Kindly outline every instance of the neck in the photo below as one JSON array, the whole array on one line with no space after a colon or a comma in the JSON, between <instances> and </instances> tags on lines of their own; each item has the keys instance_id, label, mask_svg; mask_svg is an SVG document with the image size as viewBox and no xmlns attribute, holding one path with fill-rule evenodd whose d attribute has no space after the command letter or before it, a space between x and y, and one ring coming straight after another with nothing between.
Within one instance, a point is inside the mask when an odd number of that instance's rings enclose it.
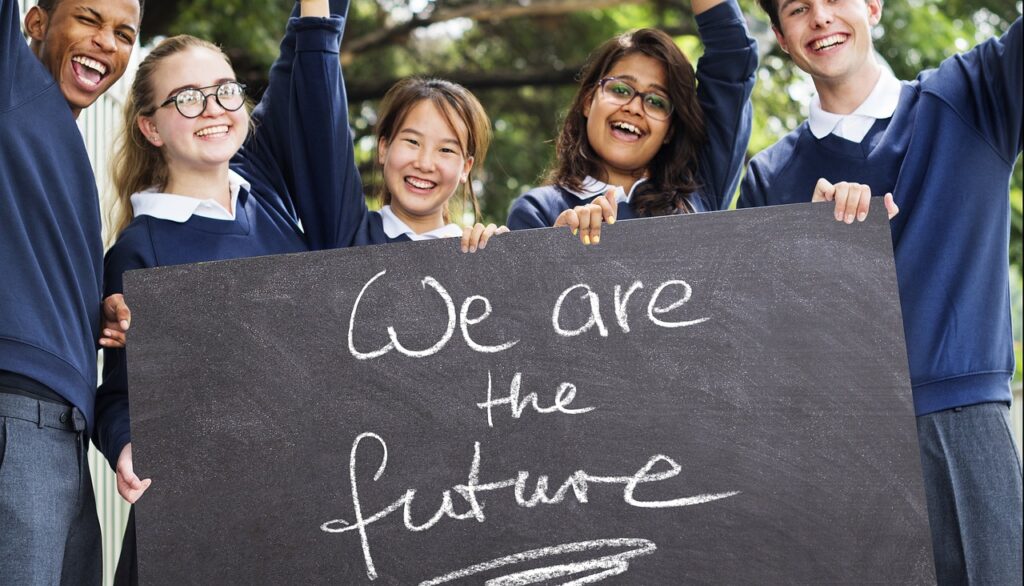
<instances>
[{"instance_id":1,"label":"neck","mask_svg":"<svg viewBox=\"0 0 1024 586\"><path fill-rule=\"evenodd\" d=\"M410 228L417 234L423 234L444 226L443 211L439 209L435 214L420 216L412 214L396 206L392 201L391 208L392 213Z\"/></svg>"},{"instance_id":2,"label":"neck","mask_svg":"<svg viewBox=\"0 0 1024 586\"><path fill-rule=\"evenodd\" d=\"M226 165L207 169L176 169L173 165L169 165L167 186L163 190L167 193L201 199L211 199L219 203L230 212L230 191L228 179L228 166Z\"/></svg>"},{"instance_id":3,"label":"neck","mask_svg":"<svg viewBox=\"0 0 1024 586\"><path fill-rule=\"evenodd\" d=\"M882 69L873 58L866 63L862 72L856 75L847 76L840 80L815 79L814 84L820 100L822 109L830 113L843 115L852 113L864 102L874 89L882 75Z\"/></svg>"},{"instance_id":4,"label":"neck","mask_svg":"<svg viewBox=\"0 0 1024 586\"><path fill-rule=\"evenodd\" d=\"M646 170L642 170L631 172L622 171L605 167L604 171L605 177L604 181L608 184L614 186L621 186L627 194L629 193L637 181L647 176Z\"/></svg>"}]
</instances>

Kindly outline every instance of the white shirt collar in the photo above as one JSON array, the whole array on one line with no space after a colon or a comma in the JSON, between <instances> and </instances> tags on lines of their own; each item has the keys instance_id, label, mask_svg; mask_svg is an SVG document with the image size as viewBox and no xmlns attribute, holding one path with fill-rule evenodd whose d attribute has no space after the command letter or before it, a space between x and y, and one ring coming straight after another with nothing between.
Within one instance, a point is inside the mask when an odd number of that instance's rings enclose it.
<instances>
[{"instance_id":1,"label":"white shirt collar","mask_svg":"<svg viewBox=\"0 0 1024 586\"><path fill-rule=\"evenodd\" d=\"M615 189L616 203L629 203L633 194L639 185L647 181L647 178L641 178L635 181L628 194L625 191L622 186L613 186L588 175L582 182L580 191L566 190L580 199L584 200L605 194L610 189Z\"/></svg>"},{"instance_id":2,"label":"white shirt collar","mask_svg":"<svg viewBox=\"0 0 1024 586\"><path fill-rule=\"evenodd\" d=\"M160 219L183 223L189 220L193 215L217 220L234 221L238 196L241 188L250 189L250 183L229 168L228 177L230 196L230 210L226 209L220 204L211 199L203 199L161 192L155 187L133 194L131 200L134 216L148 215Z\"/></svg>"},{"instance_id":3,"label":"white shirt collar","mask_svg":"<svg viewBox=\"0 0 1024 586\"><path fill-rule=\"evenodd\" d=\"M431 231L420 234L417 233L394 214L389 205L384 205L379 212L382 218L382 224L384 232L388 237L393 239L404 234L414 241L436 239L454 237L461 237L463 233L462 228L456 224L451 223Z\"/></svg>"},{"instance_id":4,"label":"white shirt collar","mask_svg":"<svg viewBox=\"0 0 1024 586\"><path fill-rule=\"evenodd\" d=\"M890 118L897 108L902 87L898 79L888 70L883 68L879 79L871 93L855 111L847 115L841 115L828 112L822 109L819 97L816 95L811 101L808 121L810 130L815 137L820 139L830 134L835 134L840 137L857 143L861 142L877 119Z\"/></svg>"}]
</instances>

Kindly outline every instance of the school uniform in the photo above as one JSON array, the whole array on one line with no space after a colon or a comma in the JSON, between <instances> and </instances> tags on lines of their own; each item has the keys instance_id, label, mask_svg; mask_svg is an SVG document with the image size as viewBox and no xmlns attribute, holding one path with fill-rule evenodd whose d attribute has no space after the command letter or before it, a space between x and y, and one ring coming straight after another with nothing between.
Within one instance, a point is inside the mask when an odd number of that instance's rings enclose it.
<instances>
[{"instance_id":1,"label":"school uniform","mask_svg":"<svg viewBox=\"0 0 1024 586\"><path fill-rule=\"evenodd\" d=\"M0 582L19 584L99 584L101 579L100 534L87 460L88 436L94 421L97 340L100 328L102 247L100 214L95 179L81 133L58 83L30 49L21 33L20 11L17 0L0 0L0 270L4 275L0 293L0 547Z\"/></svg>"},{"instance_id":2,"label":"school uniform","mask_svg":"<svg viewBox=\"0 0 1024 586\"><path fill-rule=\"evenodd\" d=\"M728 209L738 184L751 131L752 111L749 99L754 86L757 63L757 44L748 34L743 16L735 0L729 0L697 16L696 21L705 50L696 67L697 97L704 114L708 140L700 153L695 175L701 188L687 196L689 211L698 212ZM517 198L512 204L507 223L511 230L551 227L563 211L589 203L612 187L588 176L578 192L556 184L538 187ZM638 217L630 205L633 193L643 185L638 181L628 194L619 190L616 220L630 219Z\"/></svg>"},{"instance_id":3,"label":"school uniform","mask_svg":"<svg viewBox=\"0 0 1024 586\"><path fill-rule=\"evenodd\" d=\"M155 188L132 195L134 218L105 257L105 294L122 293L125 270L329 248L351 240L354 226L346 225L340 211L343 190L361 189L358 176L345 175L345 167L336 163L353 158L338 59L344 16L325 18L293 18L299 12L297 4L282 42L280 55L271 70L269 87L253 114L253 132L231 162L228 181L231 197L228 209L215 202L164 193ZM103 379L97 394L97 425L94 439L114 469L123 447L130 441L126 355L122 349L105 349ZM134 519L131 515L116 579L121 584L135 583ZM347 14L347 1L331 1L332 14Z\"/></svg>"},{"instance_id":4,"label":"school uniform","mask_svg":"<svg viewBox=\"0 0 1024 586\"><path fill-rule=\"evenodd\" d=\"M1021 464L1009 427L1010 382L1014 369L1008 278L1009 215L1008 186L1014 163L1022 150L1022 61L1021 22L1019 18L1001 38L990 39L968 52L951 57L912 81L896 82L884 74L868 100L849 117L822 114L820 105L812 105L812 118L752 160L742 186L739 208L810 201L817 178L868 184L874 196L892 192L901 212L890 222L938 579L940 583L1021 583Z\"/></svg>"}]
</instances>

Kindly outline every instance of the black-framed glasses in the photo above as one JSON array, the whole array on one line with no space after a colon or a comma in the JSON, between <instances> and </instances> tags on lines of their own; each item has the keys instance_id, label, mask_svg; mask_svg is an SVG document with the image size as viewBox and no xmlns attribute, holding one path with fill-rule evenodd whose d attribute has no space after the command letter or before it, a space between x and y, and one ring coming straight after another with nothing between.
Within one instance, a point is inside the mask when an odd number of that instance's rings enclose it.
<instances>
[{"instance_id":1,"label":"black-framed glasses","mask_svg":"<svg viewBox=\"0 0 1024 586\"><path fill-rule=\"evenodd\" d=\"M238 111L245 103L245 85L235 81L230 81L215 85L201 88L186 88L167 98L158 108L162 108L173 103L180 114L184 117L192 119L202 115L206 108L210 96L214 97L220 107L227 111Z\"/></svg>"},{"instance_id":2,"label":"black-framed glasses","mask_svg":"<svg viewBox=\"0 0 1024 586\"><path fill-rule=\"evenodd\" d=\"M641 98L642 108L647 115L656 120L667 120L673 112L673 106L666 96L653 92L640 92L625 80L615 77L606 77L599 81L602 96L610 102L621 106L630 103L638 94Z\"/></svg>"}]
</instances>

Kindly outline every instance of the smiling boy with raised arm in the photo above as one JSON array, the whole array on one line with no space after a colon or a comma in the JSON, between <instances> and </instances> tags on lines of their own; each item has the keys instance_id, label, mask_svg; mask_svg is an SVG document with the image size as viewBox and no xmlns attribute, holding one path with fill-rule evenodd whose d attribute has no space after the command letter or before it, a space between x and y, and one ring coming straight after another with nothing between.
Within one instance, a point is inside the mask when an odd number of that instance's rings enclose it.
<instances>
[{"instance_id":1,"label":"smiling boy with raised arm","mask_svg":"<svg viewBox=\"0 0 1024 586\"><path fill-rule=\"evenodd\" d=\"M0 583L24 585L99 584L101 576L100 534L86 454L92 420L97 376L97 339L100 335L102 246L100 214L95 180L76 118L124 73L142 20L140 0L42 0L28 11L24 22L30 45L22 38L17 0L0 0L0 269L5 284L0 288L0 529Z\"/></svg>"},{"instance_id":2,"label":"smiling boy with raised arm","mask_svg":"<svg viewBox=\"0 0 1024 586\"><path fill-rule=\"evenodd\" d=\"M1022 147L1022 62L1021 19L1017 19L1003 35L945 60L937 69L922 72L915 81L899 81L874 59L872 34L882 15L882 0L758 0L771 19L780 47L811 77L817 90L808 121L752 160L741 189L740 208L808 201L818 181L863 183L877 196L891 191L901 211L891 226L938 583L1021 584L1021 462L1009 429L1010 379L1014 370L1008 281L1009 179ZM837 219L852 222L864 210L838 205Z\"/></svg>"}]
</instances>

